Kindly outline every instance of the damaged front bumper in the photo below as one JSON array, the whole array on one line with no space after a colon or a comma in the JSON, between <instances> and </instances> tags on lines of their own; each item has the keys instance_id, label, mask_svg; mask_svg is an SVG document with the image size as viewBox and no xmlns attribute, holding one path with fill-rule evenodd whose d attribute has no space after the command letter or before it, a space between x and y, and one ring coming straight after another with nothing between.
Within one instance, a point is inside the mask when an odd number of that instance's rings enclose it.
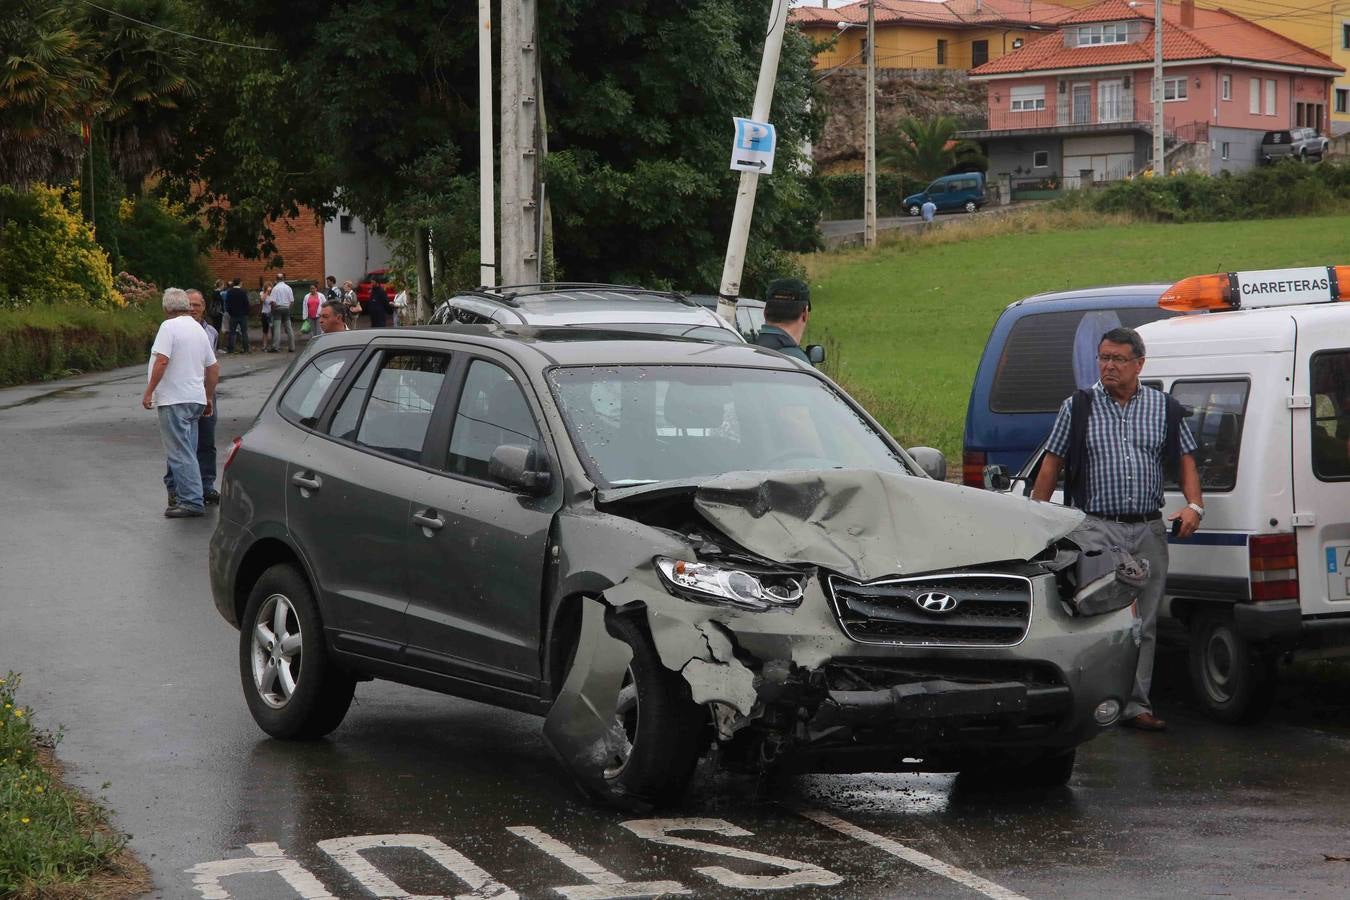
<instances>
[{"instance_id":1,"label":"damaged front bumper","mask_svg":"<svg viewBox=\"0 0 1350 900\"><path fill-rule=\"evenodd\" d=\"M1061 602L1052 574L1019 575L1029 586L1030 615L1016 640L999 645L941 646L901 637L861 639L846 632L830 583L812 577L797 608L751 611L720 604L692 603L667 591L654 567L648 566L587 604L576 660L545 725L545 734L557 753L584 782L599 783L598 764L624 739L612 713L629 656L628 647L605 632L605 616L642 615L662 664L685 678L694 702L708 706L724 764L741 769L770 765L809 771L948 771L1004 751L1012 756L1073 748L1114 722L1114 715L1100 716L1101 704L1123 706L1132 684L1137 655L1135 616L1128 608L1097 616L1078 616Z\"/></svg>"}]
</instances>

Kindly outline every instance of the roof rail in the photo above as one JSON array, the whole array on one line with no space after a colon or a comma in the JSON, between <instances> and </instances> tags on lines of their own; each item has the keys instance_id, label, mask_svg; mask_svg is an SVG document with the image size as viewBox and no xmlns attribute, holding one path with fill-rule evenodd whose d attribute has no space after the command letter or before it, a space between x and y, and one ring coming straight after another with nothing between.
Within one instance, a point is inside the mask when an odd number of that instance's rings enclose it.
<instances>
[{"instance_id":1,"label":"roof rail","mask_svg":"<svg viewBox=\"0 0 1350 900\"><path fill-rule=\"evenodd\" d=\"M688 299L683 293L676 291L651 289L633 285L580 282L545 282L537 283L506 285L494 287L480 287L475 290L457 292L492 298L494 292L511 292L506 295L515 298L529 289L544 290L602 290L617 293L638 294L669 299L690 306L699 306L696 302Z\"/></svg>"},{"instance_id":2,"label":"roof rail","mask_svg":"<svg viewBox=\"0 0 1350 900\"><path fill-rule=\"evenodd\" d=\"M518 307L519 303L516 299L516 293L507 291L499 292L492 288L478 287L480 288L461 289L454 292L453 296L469 296L503 304L512 307Z\"/></svg>"}]
</instances>

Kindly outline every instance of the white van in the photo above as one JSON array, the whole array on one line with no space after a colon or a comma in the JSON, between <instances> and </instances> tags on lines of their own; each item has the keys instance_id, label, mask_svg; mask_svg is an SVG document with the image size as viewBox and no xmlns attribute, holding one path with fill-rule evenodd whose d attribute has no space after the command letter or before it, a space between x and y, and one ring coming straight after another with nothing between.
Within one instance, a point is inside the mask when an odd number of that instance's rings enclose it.
<instances>
[{"instance_id":1,"label":"white van","mask_svg":"<svg viewBox=\"0 0 1350 900\"><path fill-rule=\"evenodd\" d=\"M1205 513L1200 531L1185 541L1172 537L1166 595L1160 615L1160 635L1168 632L1168 619L1187 628L1191 678L1197 697L1217 719L1234 722L1257 720L1270 705L1277 659L1289 655L1331 655L1350 647L1350 301L1350 272L1350 265L1197 276L1176 283L1158 303L1172 310L1208 313L1157 320L1138 328L1147 348L1141 382L1171 393L1192 412L1187 422L1200 445L1195 458L1202 478ZM1186 505L1173 476L1167 484L1165 513ZM1012 489L1026 491L1038 460L1034 459Z\"/></svg>"}]
</instances>

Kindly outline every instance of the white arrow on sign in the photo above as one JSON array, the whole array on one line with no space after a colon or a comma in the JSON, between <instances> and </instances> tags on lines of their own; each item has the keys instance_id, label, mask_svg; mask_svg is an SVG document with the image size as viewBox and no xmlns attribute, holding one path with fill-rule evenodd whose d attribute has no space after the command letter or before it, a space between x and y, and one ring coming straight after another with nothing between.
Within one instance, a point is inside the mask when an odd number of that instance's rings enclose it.
<instances>
[{"instance_id":1,"label":"white arrow on sign","mask_svg":"<svg viewBox=\"0 0 1350 900\"><path fill-rule=\"evenodd\" d=\"M730 169L734 171L747 171L762 174L772 174L776 147L776 129L772 124L737 117L733 120L736 125L730 164Z\"/></svg>"}]
</instances>

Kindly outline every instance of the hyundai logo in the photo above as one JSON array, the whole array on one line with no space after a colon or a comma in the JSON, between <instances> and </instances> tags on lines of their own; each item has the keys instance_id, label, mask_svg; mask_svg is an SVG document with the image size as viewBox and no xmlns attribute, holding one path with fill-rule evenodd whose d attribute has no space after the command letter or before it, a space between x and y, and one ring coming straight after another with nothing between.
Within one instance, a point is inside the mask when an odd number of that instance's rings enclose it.
<instances>
[{"instance_id":1,"label":"hyundai logo","mask_svg":"<svg viewBox=\"0 0 1350 900\"><path fill-rule=\"evenodd\" d=\"M919 608L926 612L935 613L947 613L955 609L959 600L948 594L936 591L930 591L918 595L914 601Z\"/></svg>"}]
</instances>

